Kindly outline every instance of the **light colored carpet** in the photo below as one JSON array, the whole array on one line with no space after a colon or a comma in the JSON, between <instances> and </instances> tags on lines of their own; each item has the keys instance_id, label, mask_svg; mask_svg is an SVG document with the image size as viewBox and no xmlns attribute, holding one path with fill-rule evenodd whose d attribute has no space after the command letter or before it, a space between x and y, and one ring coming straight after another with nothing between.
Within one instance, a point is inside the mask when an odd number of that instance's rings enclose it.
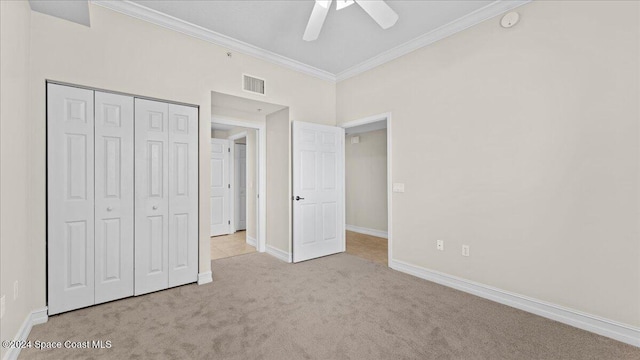
<instances>
[{"instance_id":1,"label":"light colored carpet","mask_svg":"<svg viewBox=\"0 0 640 360\"><path fill-rule=\"evenodd\" d=\"M23 350L20 359L275 359L518 359L640 359L640 349L486 300L391 270L381 265L347 254L340 254L293 265L284 263L266 254L255 253L213 261L214 282L203 286L189 285L138 297L126 299L51 317L48 323L33 327L29 340L112 340L113 348L100 350Z\"/></svg>"}]
</instances>

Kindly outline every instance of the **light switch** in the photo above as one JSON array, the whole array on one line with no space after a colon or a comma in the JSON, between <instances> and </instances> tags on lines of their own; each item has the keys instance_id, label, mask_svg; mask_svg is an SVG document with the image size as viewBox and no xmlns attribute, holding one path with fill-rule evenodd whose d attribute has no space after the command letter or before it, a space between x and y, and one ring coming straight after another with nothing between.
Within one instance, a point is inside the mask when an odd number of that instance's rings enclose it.
<instances>
[{"instance_id":1,"label":"light switch","mask_svg":"<svg viewBox=\"0 0 640 360\"><path fill-rule=\"evenodd\" d=\"M393 183L393 192L404 193L405 191L405 184L403 183Z\"/></svg>"},{"instance_id":2,"label":"light switch","mask_svg":"<svg viewBox=\"0 0 640 360\"><path fill-rule=\"evenodd\" d=\"M354 136L352 137L351 138L351 144L357 144L361 141L360 140L359 136Z\"/></svg>"}]
</instances>

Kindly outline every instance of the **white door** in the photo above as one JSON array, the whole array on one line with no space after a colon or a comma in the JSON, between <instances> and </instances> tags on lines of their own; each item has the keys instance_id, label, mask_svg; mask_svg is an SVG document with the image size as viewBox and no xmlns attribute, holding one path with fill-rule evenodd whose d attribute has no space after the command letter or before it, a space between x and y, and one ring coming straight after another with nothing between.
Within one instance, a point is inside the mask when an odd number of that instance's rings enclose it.
<instances>
[{"instance_id":1,"label":"white door","mask_svg":"<svg viewBox=\"0 0 640 360\"><path fill-rule=\"evenodd\" d=\"M211 139L211 157L210 161L211 165L211 188L210 190L211 222L210 236L216 236L225 234L229 234L230 228L229 203L230 192L229 173L229 141L225 139Z\"/></svg>"},{"instance_id":2,"label":"white door","mask_svg":"<svg viewBox=\"0 0 640 360\"><path fill-rule=\"evenodd\" d=\"M176 286L197 281L198 265L198 110L193 107L169 104L169 229L169 286Z\"/></svg>"},{"instance_id":3,"label":"white door","mask_svg":"<svg viewBox=\"0 0 640 360\"><path fill-rule=\"evenodd\" d=\"M330 126L293 121L293 261L297 262L341 252L345 250L344 224L344 129Z\"/></svg>"},{"instance_id":4,"label":"white door","mask_svg":"<svg viewBox=\"0 0 640 360\"><path fill-rule=\"evenodd\" d=\"M246 230L246 183L247 179L246 162L246 144L235 144L235 168L234 166L235 171L234 180L235 184L234 195L235 202L234 206L235 212L235 231Z\"/></svg>"},{"instance_id":5,"label":"white door","mask_svg":"<svg viewBox=\"0 0 640 360\"><path fill-rule=\"evenodd\" d=\"M95 303L94 264L94 114L93 91L89 90L51 84L47 84L47 177L48 207L47 240L48 262L48 310L50 315L91 305Z\"/></svg>"},{"instance_id":6,"label":"white door","mask_svg":"<svg viewBox=\"0 0 640 360\"><path fill-rule=\"evenodd\" d=\"M133 295L134 249L134 173L134 140L133 123L134 101L132 97L100 92L95 92L95 303L100 303Z\"/></svg>"},{"instance_id":7,"label":"white door","mask_svg":"<svg viewBox=\"0 0 640 360\"><path fill-rule=\"evenodd\" d=\"M135 103L135 262L135 296L169 287L168 286L168 178L168 104L136 98Z\"/></svg>"}]
</instances>

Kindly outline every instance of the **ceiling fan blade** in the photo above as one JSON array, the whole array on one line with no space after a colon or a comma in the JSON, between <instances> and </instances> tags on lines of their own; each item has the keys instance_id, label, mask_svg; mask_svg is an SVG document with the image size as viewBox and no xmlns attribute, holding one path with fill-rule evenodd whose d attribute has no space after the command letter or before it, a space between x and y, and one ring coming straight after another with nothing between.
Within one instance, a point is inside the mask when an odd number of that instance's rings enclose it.
<instances>
[{"instance_id":1,"label":"ceiling fan blade","mask_svg":"<svg viewBox=\"0 0 640 360\"><path fill-rule=\"evenodd\" d=\"M312 41L317 39L319 35L325 20L330 8L331 0L327 1L316 1L313 8L310 18L303 36L303 40L308 41Z\"/></svg>"},{"instance_id":2,"label":"ceiling fan blade","mask_svg":"<svg viewBox=\"0 0 640 360\"><path fill-rule=\"evenodd\" d=\"M398 19L398 14L392 9L382 0L355 0L356 3L366 12L384 29L388 29L396 23Z\"/></svg>"}]
</instances>

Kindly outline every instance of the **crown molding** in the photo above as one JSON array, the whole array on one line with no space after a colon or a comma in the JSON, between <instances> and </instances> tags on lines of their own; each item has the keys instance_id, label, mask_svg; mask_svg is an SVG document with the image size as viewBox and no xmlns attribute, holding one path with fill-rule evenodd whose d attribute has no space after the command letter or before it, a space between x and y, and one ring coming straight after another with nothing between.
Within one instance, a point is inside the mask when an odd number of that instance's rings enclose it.
<instances>
[{"instance_id":1,"label":"crown molding","mask_svg":"<svg viewBox=\"0 0 640 360\"><path fill-rule=\"evenodd\" d=\"M491 18L528 3L533 0L497 0L475 11L442 26L430 32L420 36L373 57L361 63L341 72L336 75L336 81L339 82L355 76L421 48L431 44L469 28Z\"/></svg>"},{"instance_id":2,"label":"crown molding","mask_svg":"<svg viewBox=\"0 0 640 360\"><path fill-rule=\"evenodd\" d=\"M127 0L91 0L91 3L132 17L158 25L241 53L328 81L339 82L355 76L416 50L450 36L503 13L528 3L533 0L497 0L471 13L416 38L373 57L337 74L320 69L227 36L132 2Z\"/></svg>"},{"instance_id":3,"label":"crown molding","mask_svg":"<svg viewBox=\"0 0 640 360\"><path fill-rule=\"evenodd\" d=\"M148 22L185 34L223 47L232 50L248 55L300 72L325 80L335 82L336 78L334 74L258 47L235 39L174 17L132 2L125 0L121 1L107 0L91 0L92 4L99 6Z\"/></svg>"}]
</instances>

